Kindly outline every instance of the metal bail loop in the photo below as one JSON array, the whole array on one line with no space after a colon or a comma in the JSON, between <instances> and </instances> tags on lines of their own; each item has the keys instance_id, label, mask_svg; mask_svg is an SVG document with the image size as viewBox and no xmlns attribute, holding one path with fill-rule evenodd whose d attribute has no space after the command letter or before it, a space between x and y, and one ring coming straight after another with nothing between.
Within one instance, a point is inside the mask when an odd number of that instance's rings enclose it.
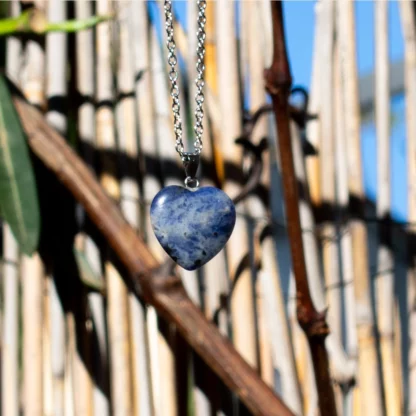
<instances>
[{"instance_id":1,"label":"metal bail loop","mask_svg":"<svg viewBox=\"0 0 416 416\"><path fill-rule=\"evenodd\" d=\"M189 153L182 153L182 160L186 176L185 183L186 187L191 188L196 188L199 186L199 182L196 178L196 174L198 169L200 157L199 154Z\"/></svg>"}]
</instances>

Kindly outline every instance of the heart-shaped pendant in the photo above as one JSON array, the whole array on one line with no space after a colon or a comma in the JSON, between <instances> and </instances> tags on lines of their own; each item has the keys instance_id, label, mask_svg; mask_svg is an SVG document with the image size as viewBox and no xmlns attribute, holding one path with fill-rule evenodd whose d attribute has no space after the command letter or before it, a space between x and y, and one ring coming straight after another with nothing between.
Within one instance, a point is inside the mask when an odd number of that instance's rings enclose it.
<instances>
[{"instance_id":1,"label":"heart-shaped pendant","mask_svg":"<svg viewBox=\"0 0 416 416\"><path fill-rule=\"evenodd\" d=\"M159 242L171 258L186 270L195 270L211 260L224 246L228 240L234 228L236 217L235 207L230 198L222 191L213 187L203 187L194 191L178 186L170 186L163 189L155 196L150 209L151 221L154 232Z\"/></svg>"}]
</instances>

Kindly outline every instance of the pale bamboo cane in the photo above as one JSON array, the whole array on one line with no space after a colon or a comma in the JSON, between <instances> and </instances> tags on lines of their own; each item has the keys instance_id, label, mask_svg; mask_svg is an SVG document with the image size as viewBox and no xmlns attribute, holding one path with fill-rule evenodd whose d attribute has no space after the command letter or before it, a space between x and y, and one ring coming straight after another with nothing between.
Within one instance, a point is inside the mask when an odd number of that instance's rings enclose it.
<instances>
[{"instance_id":1,"label":"pale bamboo cane","mask_svg":"<svg viewBox=\"0 0 416 416\"><path fill-rule=\"evenodd\" d=\"M327 62L322 67L320 72L321 78L320 86L321 106L319 115L322 129L321 134L319 158L320 156L320 183L322 203L333 206L335 202L335 194L334 127L334 113L333 90L327 86L333 84L333 77L334 59L334 35L335 3L329 0L322 3L322 22L324 26L320 51L321 62ZM332 334L341 341L341 324L342 320L340 289L339 262L334 215L323 223L321 232L324 272L327 292L328 312L328 319Z\"/></svg>"},{"instance_id":2,"label":"pale bamboo cane","mask_svg":"<svg viewBox=\"0 0 416 416\"><path fill-rule=\"evenodd\" d=\"M362 219L350 220L353 249L353 259L356 306L356 320L358 340L358 381L362 414L383 414L382 385L377 356L375 334L375 322L371 304L369 268L368 261L367 232L366 225ZM358 89L358 79L356 51L354 6L353 2L339 0L338 5L339 9L338 18L339 39L341 62L341 70L343 81L343 88L345 123L346 134L349 142L347 155L348 159L348 186L350 194L359 199L363 205L365 197L363 183L360 144L360 107Z\"/></svg>"},{"instance_id":3,"label":"pale bamboo cane","mask_svg":"<svg viewBox=\"0 0 416 416\"><path fill-rule=\"evenodd\" d=\"M382 219L388 218L390 211L391 190L390 183L390 112L389 71L388 24L388 2L376 2L375 6L375 117L377 137L377 173L378 177L377 194L377 218ZM383 231L382 225L379 230L377 261L377 278L376 285L378 325L380 340L380 347L383 379L385 396L386 416L397 416L401 414L400 401L400 380L395 380L397 373L395 369L395 349L394 340L396 336L394 329L395 302L394 295L394 263L392 250L381 240ZM384 230L391 236L391 230Z\"/></svg>"},{"instance_id":4,"label":"pale bamboo cane","mask_svg":"<svg viewBox=\"0 0 416 416\"><path fill-rule=\"evenodd\" d=\"M320 193L321 203L330 206L334 206L335 200L335 170L334 133L333 90L327 86L333 84L333 74L334 62L337 58L337 46L334 41L335 5L333 1L329 0L322 3L322 29L320 53L321 62L327 63L321 66L320 74L321 78L320 87L321 103L319 115L321 126L319 160L320 172ZM342 338L342 311L340 277L340 260L338 254L338 245L334 212L323 222L320 234L323 260L323 266L326 288L326 297L328 305L328 321L332 336L340 343ZM335 386L334 390L338 413L342 416L342 392L339 386Z\"/></svg>"},{"instance_id":5,"label":"pale bamboo cane","mask_svg":"<svg viewBox=\"0 0 416 416\"><path fill-rule=\"evenodd\" d=\"M2 401L1 410L3 415L17 416L19 412L19 363L18 359L19 343L18 335L20 326L19 317L19 248L9 226L5 224L3 230L3 288L4 304L2 336L1 395ZM6 49L6 70L8 75L14 80L19 80L20 74L22 45L20 40L13 37L7 38ZM20 8L18 0L10 2L10 16L18 16L20 13Z\"/></svg>"},{"instance_id":6,"label":"pale bamboo cane","mask_svg":"<svg viewBox=\"0 0 416 416\"><path fill-rule=\"evenodd\" d=\"M90 29L76 33L77 83L77 90L86 100L80 106L78 110L78 121L77 125L79 138L83 143L91 147L83 156L92 170L93 168L92 150L95 144L95 125L94 121L95 111L92 101L95 92L94 71L94 49L93 30ZM77 349L74 358L74 389L78 398L75 403L76 413L91 416L94 412L98 415L106 416L109 411L108 399L96 383L94 383ZM98 321L104 322L105 317L102 295L93 291L87 295L89 305L96 304L96 308L90 307L98 348L91 356L92 347L89 339L92 335L92 331L86 327L82 332L86 338L81 343L90 362L93 356L95 361L100 362L102 358L105 365L99 365L101 375L95 372L95 377L102 382L105 378L108 356L105 335L105 328L100 332ZM83 250L90 265L97 275L101 275L101 261L97 246L89 236L82 233L77 240L79 248ZM77 0L75 4L75 15L77 19L85 19L92 16L92 3L84 0ZM93 315L96 309L100 318ZM94 372L92 362L89 370Z\"/></svg>"},{"instance_id":7,"label":"pale bamboo cane","mask_svg":"<svg viewBox=\"0 0 416 416\"><path fill-rule=\"evenodd\" d=\"M132 415L132 406L129 341L128 320L128 295L126 286L114 265L107 259L105 265L108 293L108 307L107 316L108 322L111 378L110 382L112 395L113 415ZM111 23L104 23L97 27L96 47L97 85L96 95L99 107L96 113L97 145L101 151L117 152L115 134L114 116L110 103L114 103L114 94L111 50L112 43L111 32ZM117 201L120 197L120 188L117 178L115 161L108 158L103 158L102 163L104 170L101 177L101 183L109 195ZM104 15L112 13L112 2L108 0L98 0L97 5L97 12Z\"/></svg>"},{"instance_id":8,"label":"pale bamboo cane","mask_svg":"<svg viewBox=\"0 0 416 416\"><path fill-rule=\"evenodd\" d=\"M217 43L218 69L218 90L219 106L221 113L221 135L222 149L227 161L236 165L240 163L240 152L236 147L233 140L241 134L241 120L240 95L238 90L237 53L235 38L235 15L234 5L224 0L219 0L216 5L216 27L217 37L222 40ZM242 272L234 289L231 300L231 312L234 344L246 361L254 367L258 367L255 334L253 287L251 277L251 271L246 269ZM248 238L245 221L239 214L247 213L245 203L241 202L237 208L238 213L235 228L226 248L231 279L234 279L238 265L244 254L249 252ZM240 186L228 178L224 187L225 192L231 197L236 196L239 192ZM243 304L245 309L240 309Z\"/></svg>"},{"instance_id":9,"label":"pale bamboo cane","mask_svg":"<svg viewBox=\"0 0 416 416\"><path fill-rule=\"evenodd\" d=\"M104 300L102 294L92 291L88 295L88 300L93 326L93 330L97 340L97 345L92 365L95 376L102 386L108 386L108 362L107 331L105 317ZM93 32L89 30L77 33L77 72L78 90L84 96L92 99L95 95ZM95 148L95 111L93 103L87 100L79 107L78 120L78 133L82 141ZM105 391L96 384L90 388L88 381L84 378L87 385L84 391L87 401L92 400L93 402L88 408L92 406L95 415L106 416L109 412L109 401ZM83 235L81 244L90 265L95 272L100 276L102 268L100 256L98 248L92 239L88 235ZM91 3L83 0L77 0L76 5L76 16L80 19L92 16ZM92 167L91 151L84 155L87 163ZM93 390L91 399L89 388Z\"/></svg>"},{"instance_id":10,"label":"pale bamboo cane","mask_svg":"<svg viewBox=\"0 0 416 416\"><path fill-rule=\"evenodd\" d=\"M63 307L59 298L55 281L55 276L49 275L47 281L49 298L51 353L52 381L52 387L54 414L58 416L64 415L64 392L65 366L67 355L67 346L65 334L65 319ZM65 97L67 94L67 70L66 66L67 58L67 50L66 46L67 38L66 34L62 33L53 33L46 36L46 69L47 75L45 91L47 98L56 97ZM66 19L66 4L59 0L49 0L47 11L48 20L51 22L58 22ZM47 121L62 134L66 134L67 122L66 115L62 114L58 109L53 108L49 108L46 117Z\"/></svg>"},{"instance_id":11,"label":"pale bamboo cane","mask_svg":"<svg viewBox=\"0 0 416 416\"><path fill-rule=\"evenodd\" d=\"M137 2L132 12L132 32L135 40L134 44L135 56L134 68L136 77L135 89L136 93L138 126L139 131L141 159L144 165L144 170L147 171L150 159L158 160L155 124L155 113L152 86L153 68L151 52L156 53L155 46L151 40L150 28L146 2ZM137 328L142 339L147 339L149 349L142 349L139 358L142 369L147 367L148 379L143 378L143 382L139 400L140 412L144 415L159 414L160 398L160 383L159 358L157 352L157 319L155 309L149 306L146 315L146 324L141 328ZM147 172L143 179L143 189L142 200L144 204L143 211L149 209L145 202L156 194L160 187L158 179L154 173ZM161 249L151 228L149 215L143 214L142 227L146 241L161 261L162 255Z\"/></svg>"},{"instance_id":12,"label":"pale bamboo cane","mask_svg":"<svg viewBox=\"0 0 416 416\"><path fill-rule=\"evenodd\" d=\"M416 187L414 178L416 177L416 164L414 156L416 152L416 120L414 116L416 107L416 80L414 75L416 68L416 19L412 3L403 0L399 2L401 19L403 29L405 50L405 91L406 113L407 159L407 165L408 183L407 187L408 201L408 220L411 224L416 222ZM408 384L408 390L404 393L408 400L408 414L414 414L416 411L416 397L414 393L416 389L416 351L416 311L414 307L416 296L416 271L414 255L408 269L407 288L408 297L407 299L409 348L407 352L409 365ZM415 226L408 227L408 232L415 233Z\"/></svg>"},{"instance_id":13,"label":"pale bamboo cane","mask_svg":"<svg viewBox=\"0 0 416 416\"><path fill-rule=\"evenodd\" d=\"M168 92L167 81L165 74L165 62L163 59L162 51L163 45L159 45L157 39L154 27L151 32L152 61L153 101L155 105L156 136L157 146L162 172L169 163L175 164L177 155L174 148L174 139L172 134L170 105ZM157 335L157 348L155 353L151 350L151 357L158 360L159 366L159 400L157 404L156 415L176 416L178 407L176 393L175 362L173 352L169 345L169 343L174 335L173 328L169 328L166 339L160 331ZM166 186L171 185L178 185L178 180L172 177L167 177L163 179ZM150 229L147 236L151 235L155 239L153 231ZM159 252L162 253L160 245L157 242ZM162 258L166 258L165 254L161 254ZM152 354L159 354L157 358ZM149 195L151 198L156 194Z\"/></svg>"},{"instance_id":14,"label":"pale bamboo cane","mask_svg":"<svg viewBox=\"0 0 416 416\"><path fill-rule=\"evenodd\" d=\"M262 268L258 278L260 281L266 318L267 331L271 339L272 368L279 373L279 382L273 381L274 389L281 393L292 410L299 414L303 413L299 383L294 360L294 353L292 349L291 339L291 335L287 327L288 321L281 319L286 317L285 304L281 289L281 284L278 267L275 260L275 245L272 237L267 237L262 243L261 250ZM290 397L291 394L296 397Z\"/></svg>"},{"instance_id":15,"label":"pale bamboo cane","mask_svg":"<svg viewBox=\"0 0 416 416\"><path fill-rule=\"evenodd\" d=\"M318 114L321 107L321 102L320 85L321 81L320 74L321 60L319 51L321 47L321 41L325 25L323 23L324 10L324 5L322 0L315 3L315 23L314 43L313 50L314 50L312 66L311 83L309 94L308 112L311 114ZM308 182L311 202L316 205L320 204L320 183L319 179L320 175L320 159L317 157L311 157L306 159L306 165ZM320 118L319 117L308 122L306 130L308 139L319 153L321 126Z\"/></svg>"},{"instance_id":16,"label":"pale bamboo cane","mask_svg":"<svg viewBox=\"0 0 416 416\"><path fill-rule=\"evenodd\" d=\"M11 36L7 38L6 45L6 68L7 76L14 82L18 85L20 84L20 73L22 62L22 41L17 37L13 37ZM9 2L9 13L10 17L14 17L19 16L21 12L21 8L18 0L13 0Z\"/></svg>"},{"instance_id":17,"label":"pale bamboo cane","mask_svg":"<svg viewBox=\"0 0 416 416\"><path fill-rule=\"evenodd\" d=\"M18 270L19 252L18 245L9 227L6 223L3 229L3 243L4 247L3 262L3 284L4 306L2 336L2 355L1 378L2 414L6 415L15 416L19 415L19 376L18 349L19 315L19 296L18 292L19 284L19 275Z\"/></svg>"},{"instance_id":18,"label":"pale bamboo cane","mask_svg":"<svg viewBox=\"0 0 416 416\"><path fill-rule=\"evenodd\" d=\"M65 388L64 392L65 396L65 416L92 415L91 400L86 400L85 394L89 394L87 392L79 394L79 391L84 381L82 377L84 369L83 369L80 357L75 357L79 354L77 352L76 329L76 323L74 314L71 312L66 315L67 341L67 352L65 374ZM81 381L81 386L77 386L77 381Z\"/></svg>"},{"instance_id":19,"label":"pale bamboo cane","mask_svg":"<svg viewBox=\"0 0 416 416\"><path fill-rule=\"evenodd\" d=\"M53 415L55 411L54 383L54 379L52 367L52 317L51 308L52 304L51 299L52 284L50 274L44 278L43 297L43 325L42 332L43 342L42 346L43 364L43 389L44 411L45 415Z\"/></svg>"},{"instance_id":20,"label":"pale bamboo cane","mask_svg":"<svg viewBox=\"0 0 416 416\"><path fill-rule=\"evenodd\" d=\"M43 384L42 333L43 309L43 282L44 274L43 265L38 254L35 254L31 257L23 257L21 265L23 296L23 385L24 392L23 397L23 405L24 413L36 416L43 416Z\"/></svg>"},{"instance_id":21,"label":"pale bamboo cane","mask_svg":"<svg viewBox=\"0 0 416 416\"><path fill-rule=\"evenodd\" d=\"M119 96L123 98L117 104L116 113L119 142L119 147L123 155L127 156L128 160L137 161L137 169L132 170L125 166L121 166L122 174L128 175L121 178L121 208L128 222L137 230L142 222L139 202L138 167L139 162L135 99L132 95L135 89L134 72L133 26L133 16L136 6L135 1L123 2L119 9L118 17L119 31L119 59L117 76L118 92ZM147 364L142 357L146 357L147 346L147 340L143 332L145 325L145 312L144 305L130 292L129 297L131 328L130 327L131 356L133 367L132 374L134 409L134 414L141 415L145 412L150 413L150 409L145 407L150 399L149 385L150 377ZM140 403L140 399L144 400L144 403Z\"/></svg>"},{"instance_id":22,"label":"pale bamboo cane","mask_svg":"<svg viewBox=\"0 0 416 416\"><path fill-rule=\"evenodd\" d=\"M345 311L345 344L346 350L352 362L356 362L358 351L356 327L354 286L353 271L353 257L351 233L349 223L341 220L338 226L340 251L341 255L341 266L342 282L344 293ZM334 72L334 94L335 98L334 102L335 114L335 154L336 198L337 204L340 210L346 212L348 208L349 197L348 192L348 170L346 154L347 154L344 120L344 111L340 60L339 53L339 49L337 49L338 57L335 61ZM354 400L356 402L358 388L352 387L344 392L344 398L345 402L344 413L347 415L360 415L359 410L356 406L353 411Z\"/></svg>"},{"instance_id":23,"label":"pale bamboo cane","mask_svg":"<svg viewBox=\"0 0 416 416\"><path fill-rule=\"evenodd\" d=\"M44 416L43 370L43 349L42 342L44 307L43 302L44 276L44 269L40 256L36 253L31 257L23 256L21 262L22 285L23 291L23 388L23 413L35 416ZM22 88L26 97L30 102L43 108L45 107L45 75L44 52L41 46L36 41L27 41L26 46L24 64L21 78ZM44 10L45 2L40 0L35 2L35 6Z\"/></svg>"},{"instance_id":24,"label":"pale bamboo cane","mask_svg":"<svg viewBox=\"0 0 416 416\"><path fill-rule=\"evenodd\" d=\"M67 339L67 353L65 358L64 381L63 398L64 396L64 416L76 416L75 411L75 404L76 396L74 390L74 383L73 378L72 363L74 359L75 350L76 346L75 336L75 325L74 318L72 314L67 314L65 317L65 322L67 331L66 335Z\"/></svg>"},{"instance_id":25,"label":"pale bamboo cane","mask_svg":"<svg viewBox=\"0 0 416 416\"><path fill-rule=\"evenodd\" d=\"M241 88L244 96L249 94L250 102L250 114L254 112L266 103L266 97L263 86L263 53L260 47L261 39L258 35L261 31L261 23L256 2L242 2L240 6L240 21L239 44ZM259 371L264 381L271 386L274 387L274 375L271 334L268 330L265 320L270 318L266 312L265 304L267 296L275 294L261 289L265 279L274 279L273 269L263 270L263 275L256 274L254 282L254 300L256 321L259 364ZM249 213L253 218L267 216L267 207L256 195L249 195L246 199ZM250 138L256 145L263 137L267 137L267 118L265 117L259 120ZM269 158L265 151L263 157L264 165L261 183L266 186L270 186ZM261 231L264 227L264 222L249 224L250 230L256 238L260 238ZM258 261L255 251L258 242L254 241L250 248L255 254L251 256L254 262ZM261 248L261 256L268 246ZM293 411L293 406L284 399L289 405ZM269 254L274 255L273 249Z\"/></svg>"}]
</instances>

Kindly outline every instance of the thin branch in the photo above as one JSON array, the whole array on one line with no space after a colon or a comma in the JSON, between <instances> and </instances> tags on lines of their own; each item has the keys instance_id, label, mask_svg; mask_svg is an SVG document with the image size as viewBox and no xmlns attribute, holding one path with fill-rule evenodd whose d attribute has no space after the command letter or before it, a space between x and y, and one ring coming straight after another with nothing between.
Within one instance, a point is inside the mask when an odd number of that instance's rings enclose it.
<instances>
[{"instance_id":1,"label":"thin branch","mask_svg":"<svg viewBox=\"0 0 416 416\"><path fill-rule=\"evenodd\" d=\"M314 364L315 376L319 397L319 405L322 416L332 416L337 414L332 384L329 372L328 357L324 342L329 330L325 318L325 312L318 312L313 305L308 283L302 237L299 209L299 199L293 157L290 129L289 107L288 102L292 81L285 43L282 2L278 1L271 1L273 25L273 60L270 68L266 70L264 74L266 87L272 98L278 134L278 144L280 153L288 231L291 247L292 263L296 282L297 312L298 321L307 336Z\"/></svg>"},{"instance_id":2,"label":"thin branch","mask_svg":"<svg viewBox=\"0 0 416 416\"><path fill-rule=\"evenodd\" d=\"M190 300L180 280L175 276L166 275L145 244L127 223L116 206L104 192L88 168L65 142L63 138L46 123L40 112L22 99L18 93L13 91L13 100L27 134L30 147L36 155L58 178L72 193L80 203L129 271L130 275L126 276L137 294L141 294L145 301L154 306L161 315L175 324L185 339L218 375L228 387L235 391L250 410L256 415L281 416L294 415L287 407L260 378L254 369L248 365L225 338L221 336L216 327L207 321L201 312Z\"/></svg>"}]
</instances>

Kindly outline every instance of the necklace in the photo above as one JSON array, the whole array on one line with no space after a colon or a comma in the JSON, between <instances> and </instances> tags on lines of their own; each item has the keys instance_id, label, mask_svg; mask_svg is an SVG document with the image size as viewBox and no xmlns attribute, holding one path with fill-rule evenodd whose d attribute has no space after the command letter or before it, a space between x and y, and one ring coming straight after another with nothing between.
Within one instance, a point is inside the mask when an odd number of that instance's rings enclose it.
<instances>
[{"instance_id":1,"label":"necklace","mask_svg":"<svg viewBox=\"0 0 416 416\"><path fill-rule=\"evenodd\" d=\"M195 99L196 103L194 132L195 136L193 152L185 152L183 142L183 134L180 110L176 49L176 45L174 40L172 0L165 0L164 5L167 42L169 71L168 75L171 82L170 94L172 99L172 105L174 129L176 144L175 148L182 161L186 176L185 187L177 186L169 186L162 189L153 199L150 210L152 226L157 239L169 256L178 264L186 270L194 270L205 264L221 251L231 235L235 224L236 216L234 204L224 192L214 187L205 187L199 188L199 182L196 175L203 146L204 86L205 27L206 19L205 14L206 0L197 0L198 13L197 22L197 48L196 52L197 60L196 64L197 74L195 82L196 88Z\"/></svg>"}]
</instances>

